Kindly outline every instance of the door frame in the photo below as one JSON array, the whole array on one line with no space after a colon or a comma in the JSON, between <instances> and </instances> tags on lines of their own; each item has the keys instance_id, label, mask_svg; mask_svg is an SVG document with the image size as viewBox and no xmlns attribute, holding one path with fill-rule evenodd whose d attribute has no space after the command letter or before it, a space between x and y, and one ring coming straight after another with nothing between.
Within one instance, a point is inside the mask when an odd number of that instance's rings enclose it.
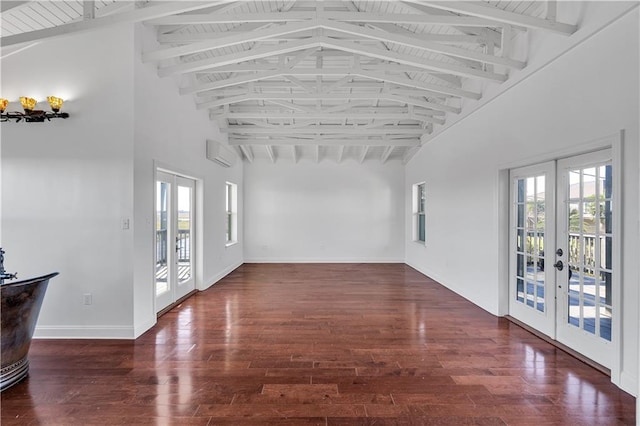
<instances>
[{"instance_id":1,"label":"door frame","mask_svg":"<svg viewBox=\"0 0 640 426\"><path fill-rule=\"evenodd\" d=\"M203 213L204 207L204 179L185 170L163 162L158 160L153 160L151 200L149 207L150 215L149 245L150 255L149 269L150 271L149 286L154 315L157 315L156 293L155 270L155 239L156 193L156 183L158 176L158 172L171 174L193 180L195 183L194 195L195 199L194 208L194 243L195 256L193 262L192 271L196 290L202 289L204 267L203 266L204 254L203 256L204 240L203 231L204 219Z\"/></svg>"},{"instance_id":2,"label":"door frame","mask_svg":"<svg viewBox=\"0 0 640 426\"><path fill-rule=\"evenodd\" d=\"M618 237L614 239L612 250L616 254L612 260L614 271L619 271L613 278L612 286L613 290L613 303L615 307L612 317L612 347L611 380L616 386L621 387L622 375L621 367L623 354L621 338L622 306L621 302L622 250L623 244L622 223L624 199L622 195L623 155L625 132L622 128L621 131L586 142L573 144L566 148L497 165L497 194L498 255L499 262L498 271L499 295L498 302L498 316L504 316L509 315L509 289L510 277L509 273L510 233L510 216L511 212L510 199L511 184L509 171L512 169L606 149L611 149L614 185L613 189L621 198L616 201L616 209L618 213L613 221L613 233Z\"/></svg>"}]
</instances>

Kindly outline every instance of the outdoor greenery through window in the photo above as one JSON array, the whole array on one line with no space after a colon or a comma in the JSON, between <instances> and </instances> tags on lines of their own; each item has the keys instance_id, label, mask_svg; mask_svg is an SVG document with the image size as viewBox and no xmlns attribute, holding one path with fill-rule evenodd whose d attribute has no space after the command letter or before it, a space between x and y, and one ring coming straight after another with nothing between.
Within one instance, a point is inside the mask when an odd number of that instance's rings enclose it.
<instances>
[{"instance_id":1,"label":"outdoor greenery through window","mask_svg":"<svg viewBox=\"0 0 640 426\"><path fill-rule=\"evenodd\" d=\"M426 241L425 205L426 201L425 188L425 182L413 185L413 201L414 223L414 241L425 243Z\"/></svg>"},{"instance_id":2,"label":"outdoor greenery through window","mask_svg":"<svg viewBox=\"0 0 640 426\"><path fill-rule=\"evenodd\" d=\"M237 185L227 181L225 195L226 193L226 244L229 245L237 242Z\"/></svg>"}]
</instances>

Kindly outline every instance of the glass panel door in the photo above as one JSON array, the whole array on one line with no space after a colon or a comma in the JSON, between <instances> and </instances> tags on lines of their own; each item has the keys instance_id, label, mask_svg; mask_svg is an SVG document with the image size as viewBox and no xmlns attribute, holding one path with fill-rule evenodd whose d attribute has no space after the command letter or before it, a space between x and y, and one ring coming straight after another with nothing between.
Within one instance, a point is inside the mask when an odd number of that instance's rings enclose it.
<instances>
[{"instance_id":1,"label":"glass panel door","mask_svg":"<svg viewBox=\"0 0 640 426\"><path fill-rule=\"evenodd\" d=\"M559 249L564 251L565 269L556 271L561 292L559 299L558 340L577 350L606 367L611 366L611 355L613 300L613 247L614 237L613 230L614 208L613 171L610 150L559 160L558 169L562 176L559 194L563 207L559 213Z\"/></svg>"},{"instance_id":2,"label":"glass panel door","mask_svg":"<svg viewBox=\"0 0 640 426\"><path fill-rule=\"evenodd\" d=\"M195 281L193 275L194 241L194 205L195 184L193 180L158 171L156 175L155 260L155 281L156 311L160 311L195 289Z\"/></svg>"},{"instance_id":3,"label":"glass panel door","mask_svg":"<svg viewBox=\"0 0 640 426\"><path fill-rule=\"evenodd\" d=\"M155 290L157 310L161 310L173 302L173 276L175 275L173 246L172 242L174 233L172 204L173 184L174 177L165 173L157 172L156 185L155 244Z\"/></svg>"},{"instance_id":4,"label":"glass panel door","mask_svg":"<svg viewBox=\"0 0 640 426\"><path fill-rule=\"evenodd\" d=\"M553 263L553 248L555 244L555 162L549 162L543 164L516 169L510 172L511 188L510 253L510 300L509 305L510 315L553 338L555 334L555 296L553 268L544 267Z\"/></svg>"},{"instance_id":5,"label":"glass panel door","mask_svg":"<svg viewBox=\"0 0 640 426\"><path fill-rule=\"evenodd\" d=\"M178 285L176 298L178 299L187 294L195 288L193 276L193 239L194 218L193 199L195 184L193 180L181 177L176 177L177 187L177 229L176 242L177 264L177 283Z\"/></svg>"}]
</instances>

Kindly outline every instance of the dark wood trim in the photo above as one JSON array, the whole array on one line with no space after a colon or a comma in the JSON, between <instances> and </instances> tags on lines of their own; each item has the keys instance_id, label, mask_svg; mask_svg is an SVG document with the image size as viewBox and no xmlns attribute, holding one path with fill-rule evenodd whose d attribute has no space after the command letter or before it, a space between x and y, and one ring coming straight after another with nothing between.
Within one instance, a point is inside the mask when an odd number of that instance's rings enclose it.
<instances>
[{"instance_id":1,"label":"dark wood trim","mask_svg":"<svg viewBox=\"0 0 640 426\"><path fill-rule=\"evenodd\" d=\"M540 332L524 323L506 314L504 318L538 337L548 343L565 352L595 369L610 377L611 377L611 371L604 366L588 358L580 353Z\"/></svg>"},{"instance_id":2,"label":"dark wood trim","mask_svg":"<svg viewBox=\"0 0 640 426\"><path fill-rule=\"evenodd\" d=\"M165 314L181 304L183 302L195 294L199 292L199 290L195 289L190 292L173 303L168 306L157 313L157 317L158 319Z\"/></svg>"}]
</instances>

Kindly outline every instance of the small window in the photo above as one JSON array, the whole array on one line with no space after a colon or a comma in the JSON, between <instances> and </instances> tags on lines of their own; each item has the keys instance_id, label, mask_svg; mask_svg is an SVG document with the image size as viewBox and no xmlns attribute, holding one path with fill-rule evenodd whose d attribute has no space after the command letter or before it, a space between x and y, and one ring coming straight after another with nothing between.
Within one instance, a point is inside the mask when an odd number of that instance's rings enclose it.
<instances>
[{"instance_id":1,"label":"small window","mask_svg":"<svg viewBox=\"0 0 640 426\"><path fill-rule=\"evenodd\" d=\"M426 226L425 219L426 221L425 208L426 199L425 190L425 183L413 184L413 222L414 234L413 239L418 242L425 243L426 241Z\"/></svg>"},{"instance_id":2,"label":"small window","mask_svg":"<svg viewBox=\"0 0 640 426\"><path fill-rule=\"evenodd\" d=\"M226 200L226 246L231 245L237 242L237 185L227 181L225 194Z\"/></svg>"}]
</instances>

